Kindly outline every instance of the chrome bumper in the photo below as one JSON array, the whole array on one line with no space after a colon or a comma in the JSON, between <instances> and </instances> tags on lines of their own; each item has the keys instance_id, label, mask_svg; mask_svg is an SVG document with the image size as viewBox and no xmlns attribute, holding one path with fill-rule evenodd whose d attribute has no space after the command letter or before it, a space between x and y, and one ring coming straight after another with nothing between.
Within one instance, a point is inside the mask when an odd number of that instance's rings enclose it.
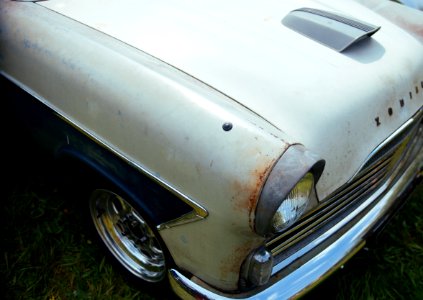
<instances>
[{"instance_id":1,"label":"chrome bumper","mask_svg":"<svg viewBox=\"0 0 423 300\"><path fill-rule=\"evenodd\" d=\"M231 294L221 292L203 287L174 269L170 270L168 275L172 288L177 295L184 299L283 299L296 298L304 294L342 265L352 256L364 246L367 238L393 211L399 201L407 196L421 179L423 175L422 169L423 151L420 151L414 161L398 179L377 199L371 197L363 203L344 220L325 233L322 238L327 238L339 235L336 239L321 251L289 273L284 270L287 264L274 266L272 277L267 285L245 293ZM355 217L364 211L371 201L377 203L351 227L341 234L336 232Z\"/></svg>"}]
</instances>

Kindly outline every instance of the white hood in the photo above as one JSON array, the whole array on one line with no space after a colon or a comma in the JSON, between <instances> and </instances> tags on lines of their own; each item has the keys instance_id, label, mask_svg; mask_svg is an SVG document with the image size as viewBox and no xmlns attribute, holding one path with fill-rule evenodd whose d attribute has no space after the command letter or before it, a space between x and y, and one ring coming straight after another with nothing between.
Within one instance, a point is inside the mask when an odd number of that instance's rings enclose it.
<instances>
[{"instance_id":1,"label":"white hood","mask_svg":"<svg viewBox=\"0 0 423 300\"><path fill-rule=\"evenodd\" d=\"M192 0L146 1L140 0L118 1L53 0L38 3L97 29L156 57L204 82L255 112L300 143L321 156L328 163L318 186L320 197L324 197L353 175L371 151L421 107L423 102L423 46L415 39L385 19L353 1L238 0L234 1L212 0ZM281 24L281 20L291 11L301 7L308 7L341 13L382 28L371 38L342 53L337 52L291 30ZM330 174L343 174L335 177ZM404 105L399 105L402 98Z\"/></svg>"}]
</instances>

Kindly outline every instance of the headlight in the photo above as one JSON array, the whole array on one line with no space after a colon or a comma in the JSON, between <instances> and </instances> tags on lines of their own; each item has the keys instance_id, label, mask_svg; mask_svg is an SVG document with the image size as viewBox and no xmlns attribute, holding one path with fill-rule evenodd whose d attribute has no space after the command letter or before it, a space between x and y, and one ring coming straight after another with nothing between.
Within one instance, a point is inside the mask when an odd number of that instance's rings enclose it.
<instances>
[{"instance_id":1,"label":"headlight","mask_svg":"<svg viewBox=\"0 0 423 300\"><path fill-rule=\"evenodd\" d=\"M301 217L306 211L315 206L315 200L310 198L314 185L314 177L312 173L308 172L295 186L288 195L282 202L272 219L272 226L274 232L279 232L293 223Z\"/></svg>"},{"instance_id":2,"label":"headlight","mask_svg":"<svg viewBox=\"0 0 423 300\"><path fill-rule=\"evenodd\" d=\"M262 190L256 209L255 220L255 231L259 234L264 236L284 230L304 215L305 213L318 204L314 190L315 183L319 178L323 170L325 162L300 145L294 145L289 147L274 166L267 179Z\"/></svg>"}]
</instances>

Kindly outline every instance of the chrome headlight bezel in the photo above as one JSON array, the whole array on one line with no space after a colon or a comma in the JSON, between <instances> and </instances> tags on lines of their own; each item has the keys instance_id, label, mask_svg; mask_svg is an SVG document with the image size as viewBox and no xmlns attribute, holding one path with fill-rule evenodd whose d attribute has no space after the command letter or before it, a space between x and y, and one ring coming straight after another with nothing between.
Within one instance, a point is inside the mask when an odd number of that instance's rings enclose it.
<instances>
[{"instance_id":1,"label":"chrome headlight bezel","mask_svg":"<svg viewBox=\"0 0 423 300\"><path fill-rule=\"evenodd\" d=\"M294 188L304 177L307 173L311 173L314 178L313 190L310 195L310 201L314 201L318 202L317 199L311 199L316 197L315 189L315 185L322 174L325 162L316 155L309 151L302 145L297 144L289 147L275 164L264 185L256 208L255 219L255 230L259 235L266 236L275 232L272 228L273 218L278 209L289 194Z\"/></svg>"}]
</instances>

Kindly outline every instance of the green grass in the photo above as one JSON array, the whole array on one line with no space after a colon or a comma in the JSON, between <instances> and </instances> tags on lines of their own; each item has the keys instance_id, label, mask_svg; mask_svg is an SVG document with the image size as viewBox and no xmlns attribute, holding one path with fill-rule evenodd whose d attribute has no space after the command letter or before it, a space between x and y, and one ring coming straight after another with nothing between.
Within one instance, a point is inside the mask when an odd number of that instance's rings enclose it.
<instances>
[{"instance_id":1,"label":"green grass","mask_svg":"<svg viewBox=\"0 0 423 300\"><path fill-rule=\"evenodd\" d=\"M78 201L57 188L57 182L48 159L35 156L7 168L7 196L1 203L2 248L0 260L0 279L3 286L2 299L154 299L173 298L169 292L163 293L128 282L110 263L103 255L102 250L87 233L87 227L79 210ZM327 298L340 299L423 299L423 186L421 185L406 205L390 223L379 237L369 246L368 251L361 251L341 269L315 289L305 298L312 299L323 295Z\"/></svg>"},{"instance_id":2,"label":"green grass","mask_svg":"<svg viewBox=\"0 0 423 300\"><path fill-rule=\"evenodd\" d=\"M161 292L145 289L127 281L109 262L104 256L102 250L88 233L87 224L79 210L80 206L77 200L70 197L57 188L57 182L49 161L43 158L37 161L33 161L21 162L15 169L9 170L6 184L8 192L7 199L3 199L2 206L2 234L0 266L0 278L3 288L1 295L3 299L46 299L50 300L63 299L162 299Z\"/></svg>"}]
</instances>

